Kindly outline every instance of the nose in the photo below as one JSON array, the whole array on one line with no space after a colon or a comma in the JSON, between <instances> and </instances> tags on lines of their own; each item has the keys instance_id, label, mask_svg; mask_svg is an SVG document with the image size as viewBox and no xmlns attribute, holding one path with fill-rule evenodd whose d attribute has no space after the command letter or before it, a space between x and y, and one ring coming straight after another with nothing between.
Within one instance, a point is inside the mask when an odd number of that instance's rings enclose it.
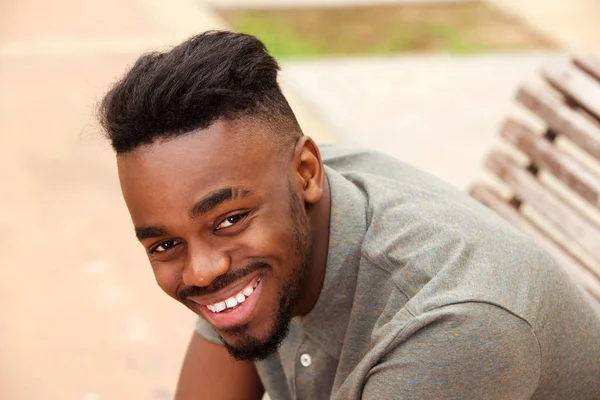
<instances>
[{"instance_id":1,"label":"nose","mask_svg":"<svg viewBox=\"0 0 600 400\"><path fill-rule=\"evenodd\" d=\"M207 286L211 284L213 280L229 271L231 262L230 258L228 254L206 246L196 245L188 247L188 254L182 277L183 285L190 286Z\"/></svg>"}]
</instances>

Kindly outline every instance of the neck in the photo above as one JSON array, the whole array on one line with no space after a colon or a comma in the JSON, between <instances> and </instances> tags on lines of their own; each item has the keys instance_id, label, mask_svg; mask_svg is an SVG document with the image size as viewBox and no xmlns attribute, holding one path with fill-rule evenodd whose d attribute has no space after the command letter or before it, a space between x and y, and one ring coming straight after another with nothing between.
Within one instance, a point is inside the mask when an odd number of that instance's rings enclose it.
<instances>
[{"instance_id":1,"label":"neck","mask_svg":"<svg viewBox=\"0 0 600 400\"><path fill-rule=\"evenodd\" d=\"M329 184L327 177L325 177L323 194L321 200L314 206L309 215L309 220L312 230L313 247L311 256L307 265L308 269L302 293L303 293L294 313L294 316L301 316L310 312L316 303L322 290L325 276L329 242L330 220L330 212L331 208Z\"/></svg>"}]
</instances>

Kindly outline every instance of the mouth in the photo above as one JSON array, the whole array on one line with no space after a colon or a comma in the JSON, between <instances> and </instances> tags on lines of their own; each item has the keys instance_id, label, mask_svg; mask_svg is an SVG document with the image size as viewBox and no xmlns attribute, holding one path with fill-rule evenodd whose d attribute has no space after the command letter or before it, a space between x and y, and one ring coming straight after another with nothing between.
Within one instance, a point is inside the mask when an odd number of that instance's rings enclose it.
<instances>
[{"instance_id":1,"label":"mouth","mask_svg":"<svg viewBox=\"0 0 600 400\"><path fill-rule=\"evenodd\" d=\"M261 277L259 276L252 281L240 291L232 296L222 301L213 304L205 305L209 310L214 313L228 312L236 308L244 302L247 298L251 296L261 281Z\"/></svg>"},{"instance_id":2,"label":"mouth","mask_svg":"<svg viewBox=\"0 0 600 400\"><path fill-rule=\"evenodd\" d=\"M254 313L262 290L264 279L264 275L259 275L253 279L246 285L242 289L226 298L210 304L200 304L203 316L217 330L223 330L238 327L248 322L248 321Z\"/></svg>"}]
</instances>

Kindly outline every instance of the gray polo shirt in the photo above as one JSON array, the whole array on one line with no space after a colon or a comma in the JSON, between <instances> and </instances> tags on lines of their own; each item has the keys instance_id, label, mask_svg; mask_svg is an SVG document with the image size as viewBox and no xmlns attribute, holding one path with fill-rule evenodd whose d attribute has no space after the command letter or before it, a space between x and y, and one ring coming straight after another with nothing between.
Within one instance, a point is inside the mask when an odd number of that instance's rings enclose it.
<instances>
[{"instance_id":1,"label":"gray polo shirt","mask_svg":"<svg viewBox=\"0 0 600 400\"><path fill-rule=\"evenodd\" d=\"M273 400L288 399L421 399L600 399L600 307L574 284L545 252L494 214L461 192L422 172L381 154L329 146L321 148L331 192L330 242L323 290L313 310L305 316L293 319L289 335L275 355L256 364L262 382ZM220 341L209 325L200 318L196 331L211 340Z\"/></svg>"}]
</instances>

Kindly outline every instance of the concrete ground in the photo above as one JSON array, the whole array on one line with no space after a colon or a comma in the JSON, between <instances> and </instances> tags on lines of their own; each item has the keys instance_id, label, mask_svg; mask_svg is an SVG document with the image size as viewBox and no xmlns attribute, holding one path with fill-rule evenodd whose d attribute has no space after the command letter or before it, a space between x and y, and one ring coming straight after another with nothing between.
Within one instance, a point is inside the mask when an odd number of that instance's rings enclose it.
<instances>
[{"instance_id":1,"label":"concrete ground","mask_svg":"<svg viewBox=\"0 0 600 400\"><path fill-rule=\"evenodd\" d=\"M108 87L142 51L175 43L194 33L224 25L200 3L190 0L153 1L143 0L111 0L83 2L76 0L9 0L0 2L0 159L1 181L0 234L4 247L0 254L0 398L14 400L171 399L184 350L193 328L194 316L158 289L142 249L135 240L117 182L114 158L107 142L102 139L93 117L94 106ZM292 101L303 125L323 140L327 140L327 132L307 108Z\"/></svg>"},{"instance_id":2,"label":"concrete ground","mask_svg":"<svg viewBox=\"0 0 600 400\"><path fill-rule=\"evenodd\" d=\"M509 113L516 112L513 99L518 86L527 80L535 78L540 66L559 56L555 54L541 53L537 54L491 54L459 57L446 55L381 57L377 58L338 58L313 61L291 61L283 64L288 84L309 103L313 104L341 142L359 145L387 153L433 174L460 188L465 188L481 174L483 158L498 139L499 126Z\"/></svg>"},{"instance_id":3,"label":"concrete ground","mask_svg":"<svg viewBox=\"0 0 600 400\"><path fill-rule=\"evenodd\" d=\"M75 0L5 0L0 3L0 133L4 143L0 148L1 187L0 234L6 249L0 253L0 399L31 400L171 399L183 352L192 328L193 316L158 290L141 247L136 243L118 187L113 156L106 141L100 139L92 109L108 86L144 50L168 46L196 32L224 26L199 0L111 0L83 2ZM481 152L497 131L493 126L508 107L513 85L523 77L531 74L547 54L521 57L456 59L410 58L352 62L286 63L285 79L292 103L306 132L319 141L343 140L354 141L393 152L462 186L469 179ZM597 20L590 2L579 15L589 22L564 23L581 42L593 47L587 31L577 30ZM567 34L564 43L576 42ZM577 8L578 0L567 2Z\"/></svg>"},{"instance_id":4,"label":"concrete ground","mask_svg":"<svg viewBox=\"0 0 600 400\"><path fill-rule=\"evenodd\" d=\"M511 14L529 25L564 48L572 52L580 52L600 56L600 27L598 23L600 19L600 2L595 0L483 0L505 12Z\"/></svg>"}]
</instances>

